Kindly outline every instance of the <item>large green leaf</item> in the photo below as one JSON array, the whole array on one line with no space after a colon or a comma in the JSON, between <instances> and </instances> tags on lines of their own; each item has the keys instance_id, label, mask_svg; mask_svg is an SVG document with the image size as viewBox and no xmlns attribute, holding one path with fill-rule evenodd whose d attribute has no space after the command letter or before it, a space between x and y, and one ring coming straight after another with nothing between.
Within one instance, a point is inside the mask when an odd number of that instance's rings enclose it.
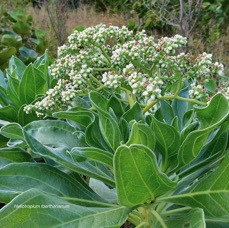
<instances>
[{"instance_id":1,"label":"large green leaf","mask_svg":"<svg viewBox=\"0 0 229 228\"><path fill-rule=\"evenodd\" d=\"M182 143L182 144L178 152L178 157L179 163L177 169L178 169L193 161L199 154L203 148L203 147L207 141L209 134L215 129L224 123L227 119L229 115L229 107L228 102L224 96L220 94L217 94L211 101L208 107L205 108L198 111L198 116L200 119L202 125L202 129L193 131L189 133ZM217 103L221 103L221 105L224 105L223 109L222 114L216 114L214 113L218 112L215 101L217 101ZM204 119L205 114L209 122L209 125ZM209 116L207 111L211 112L211 116Z\"/></svg>"},{"instance_id":2,"label":"large green leaf","mask_svg":"<svg viewBox=\"0 0 229 228\"><path fill-rule=\"evenodd\" d=\"M7 96L6 91L4 87L0 86L0 105L3 106L3 107L8 105L9 103L10 105L10 101Z\"/></svg>"},{"instance_id":3,"label":"large green leaf","mask_svg":"<svg viewBox=\"0 0 229 228\"><path fill-rule=\"evenodd\" d=\"M144 203L144 202L153 200L157 197L172 189L176 186L176 183L170 180L165 174L161 172L157 164L156 157L150 149L143 145L133 145L129 146L122 145L116 150L114 158L114 170L117 190L118 198L118 202L122 205L130 207L138 205Z\"/></svg>"},{"instance_id":4,"label":"large green leaf","mask_svg":"<svg viewBox=\"0 0 229 228\"><path fill-rule=\"evenodd\" d=\"M109 112L107 112L107 104L108 102L105 97L104 97L100 94L96 92L91 92L89 96L92 103L95 108L97 109L99 117L100 123L101 132L109 146L114 150L120 145L120 142L122 142L122 135L117 122Z\"/></svg>"},{"instance_id":5,"label":"large green leaf","mask_svg":"<svg viewBox=\"0 0 229 228\"><path fill-rule=\"evenodd\" d=\"M186 190L181 194L179 194L172 196L165 197L159 200L172 202L178 204L184 205L188 205L192 207L199 207L203 209L207 217L220 218L223 220L229 220L229 203L228 205L229 197L229 186L228 182L229 164L229 155L227 155L217 170L212 173L205 178L202 179L195 184L190 188Z\"/></svg>"},{"instance_id":6,"label":"large green leaf","mask_svg":"<svg viewBox=\"0 0 229 228\"><path fill-rule=\"evenodd\" d=\"M134 120L140 122L144 122L145 120L145 118L141 108L138 102L135 103L135 104L122 115L122 119L123 117L128 123L132 120Z\"/></svg>"},{"instance_id":7,"label":"large green leaf","mask_svg":"<svg viewBox=\"0 0 229 228\"><path fill-rule=\"evenodd\" d=\"M174 99L172 103L172 105L175 116L178 116L178 121L180 129L182 129L183 125L182 127L182 121L183 117L187 111L188 109L188 103L184 101L180 100ZM189 94L188 96L188 87L186 87L182 89L179 95L180 96L186 98L188 98Z\"/></svg>"},{"instance_id":8,"label":"large green leaf","mask_svg":"<svg viewBox=\"0 0 229 228\"><path fill-rule=\"evenodd\" d=\"M168 124L171 124L174 118L175 117L174 112L171 106L168 102L161 100L160 103L160 108L156 111L155 115L156 119L157 119L162 122L164 122Z\"/></svg>"},{"instance_id":9,"label":"large green leaf","mask_svg":"<svg viewBox=\"0 0 229 228\"><path fill-rule=\"evenodd\" d=\"M209 228L228 228L229 224L229 218L223 218L225 219L219 218L220 219L214 218L208 218L208 217L204 220L206 220L206 227Z\"/></svg>"},{"instance_id":10,"label":"large green leaf","mask_svg":"<svg viewBox=\"0 0 229 228\"><path fill-rule=\"evenodd\" d=\"M26 67L25 65L20 59L15 56L13 56L10 60L9 64L9 68L7 70L9 74L14 74L14 77L17 78L22 78L22 76Z\"/></svg>"},{"instance_id":11,"label":"large green leaf","mask_svg":"<svg viewBox=\"0 0 229 228\"><path fill-rule=\"evenodd\" d=\"M6 79L2 71L0 69L0 86L5 89L6 89Z\"/></svg>"},{"instance_id":12,"label":"large green leaf","mask_svg":"<svg viewBox=\"0 0 229 228\"><path fill-rule=\"evenodd\" d=\"M35 227L71 227L84 228L88 227L92 228L113 227L120 227L126 221L129 210L122 206L100 208L92 207L85 207L69 203L57 196L52 195L39 190L33 189L23 193L10 202L7 206L0 210L0 223L2 227L31 227L31 223Z\"/></svg>"},{"instance_id":13,"label":"large green leaf","mask_svg":"<svg viewBox=\"0 0 229 228\"><path fill-rule=\"evenodd\" d=\"M10 163L19 162L34 162L34 161L30 154L23 150L24 149L18 148L3 148L1 149L0 150L0 168Z\"/></svg>"},{"instance_id":14,"label":"large green leaf","mask_svg":"<svg viewBox=\"0 0 229 228\"><path fill-rule=\"evenodd\" d=\"M103 136L101 132L101 130L99 126L99 121L97 116L94 121L86 128L85 135L85 139L88 145L92 146L90 147L95 147L109 151L112 151L111 147L108 145Z\"/></svg>"},{"instance_id":15,"label":"large green leaf","mask_svg":"<svg viewBox=\"0 0 229 228\"><path fill-rule=\"evenodd\" d=\"M172 158L173 156L177 154L179 146L180 146L180 136L178 132L174 127L167 124L159 121L154 118L153 119L151 126L154 131L156 139L156 147L161 154L163 158L163 167L165 171L170 164L175 162L174 161Z\"/></svg>"},{"instance_id":16,"label":"large green leaf","mask_svg":"<svg viewBox=\"0 0 229 228\"><path fill-rule=\"evenodd\" d=\"M200 120L201 126L201 128L206 128L210 127L218 122L223 119L225 119L228 117L229 113L229 103L225 96L221 94L216 94L211 100L208 106L203 108L195 108L195 111L199 120Z\"/></svg>"},{"instance_id":17,"label":"large green leaf","mask_svg":"<svg viewBox=\"0 0 229 228\"><path fill-rule=\"evenodd\" d=\"M9 123L11 124L4 125L1 129L0 133L4 136L11 139L22 140L24 139L23 135L22 128L19 124L15 123Z\"/></svg>"},{"instance_id":18,"label":"large green leaf","mask_svg":"<svg viewBox=\"0 0 229 228\"><path fill-rule=\"evenodd\" d=\"M51 142L51 147L45 146L44 145L44 141L46 137L48 142L49 142L48 135L47 136L40 139L38 135L38 140L33 137L32 135L25 131L24 130L24 134L25 140L26 142L33 152L34 153L48 159L52 160L61 165L75 172L98 179L112 186L114 186L113 175L106 169L102 166L102 167L95 163L91 162L75 162L67 152L71 149L71 145L65 145L65 142L60 142L61 144L58 142ZM75 141L76 146L80 146L78 145L77 145L77 141ZM57 146L52 147L53 143ZM58 136L57 134L57 138L58 140Z\"/></svg>"},{"instance_id":19,"label":"large green leaf","mask_svg":"<svg viewBox=\"0 0 229 228\"><path fill-rule=\"evenodd\" d=\"M124 113L124 109L122 103L114 96L113 96L109 99L108 103L108 107L112 109L117 117L119 120L120 118L123 114Z\"/></svg>"},{"instance_id":20,"label":"large green leaf","mask_svg":"<svg viewBox=\"0 0 229 228\"><path fill-rule=\"evenodd\" d=\"M205 130L196 130L188 134L188 135L181 145L178 152L178 164L177 169L179 169L182 167L183 167L191 162L198 156L206 142L208 137L211 130L207 129L203 129Z\"/></svg>"},{"instance_id":21,"label":"large green leaf","mask_svg":"<svg viewBox=\"0 0 229 228\"><path fill-rule=\"evenodd\" d=\"M22 101L21 103L19 95L18 90L20 82L20 80L16 78L15 78L12 76L8 76L7 90L7 94L9 98L16 107L20 107L22 105Z\"/></svg>"},{"instance_id":22,"label":"large green leaf","mask_svg":"<svg viewBox=\"0 0 229 228\"><path fill-rule=\"evenodd\" d=\"M23 74L22 78L20 82L19 89L19 96L22 103L23 101L23 104L28 104L34 101L37 95L45 93L47 89L47 81L45 80L43 72L42 72L37 69L31 64L29 65L28 65Z\"/></svg>"},{"instance_id":23,"label":"large green leaf","mask_svg":"<svg viewBox=\"0 0 229 228\"><path fill-rule=\"evenodd\" d=\"M41 120L39 121L34 121L24 127L25 131L36 139L43 144L47 146L54 147L59 148L57 147L62 147L70 149L77 146L86 146L82 138L74 134L75 130L75 129L65 122L64 121L56 120Z\"/></svg>"},{"instance_id":24,"label":"large green leaf","mask_svg":"<svg viewBox=\"0 0 229 228\"><path fill-rule=\"evenodd\" d=\"M136 122L134 122L132 127L130 136L128 142L126 143L127 145L136 144L141 144L146 146L152 150L154 150L155 144L155 136L153 132L150 127L147 126L147 125Z\"/></svg>"},{"instance_id":25,"label":"large green leaf","mask_svg":"<svg viewBox=\"0 0 229 228\"><path fill-rule=\"evenodd\" d=\"M187 213L178 215L170 216L170 218L168 218L164 219L164 222L168 228L179 228L184 227L197 228L204 228L206 227L205 223L205 219L204 212L201 208L194 208ZM156 228L162 227L159 225L157 226L154 227ZM159 224L159 221L158 222Z\"/></svg>"},{"instance_id":26,"label":"large green leaf","mask_svg":"<svg viewBox=\"0 0 229 228\"><path fill-rule=\"evenodd\" d=\"M129 138L130 130L131 128L127 121L122 117L121 117L119 121L119 123L120 131L121 131L124 142L127 142Z\"/></svg>"},{"instance_id":27,"label":"large green leaf","mask_svg":"<svg viewBox=\"0 0 229 228\"><path fill-rule=\"evenodd\" d=\"M77 147L79 148L74 147L70 152L68 152L75 161L83 161L87 159L96 161L111 167L113 166L113 155L109 152L93 147L87 147L81 148L83 147Z\"/></svg>"},{"instance_id":28,"label":"large green leaf","mask_svg":"<svg viewBox=\"0 0 229 228\"><path fill-rule=\"evenodd\" d=\"M208 142L205 146L201 153L201 154L198 158L197 162L201 161L205 161L205 160L215 156L217 155L219 158L219 156L223 156L226 152L227 147L228 143L229 125L229 121L227 121L219 128L221 129L216 129L218 130L211 135L215 136L210 140L208 140Z\"/></svg>"},{"instance_id":29,"label":"large green leaf","mask_svg":"<svg viewBox=\"0 0 229 228\"><path fill-rule=\"evenodd\" d=\"M82 110L80 111L61 111L53 114L54 117L65 119L73 121L78 124L82 129L82 127L85 128L95 120L95 117L92 112L86 111L82 111Z\"/></svg>"},{"instance_id":30,"label":"large green leaf","mask_svg":"<svg viewBox=\"0 0 229 228\"><path fill-rule=\"evenodd\" d=\"M65 196L79 198L101 201L101 198L94 193L85 183L80 176L74 175L74 178L68 175L53 167L46 164L30 163L12 163L7 165L0 169L0 201L6 203L13 199L17 195L23 192L32 188L36 188L47 192L61 196Z\"/></svg>"},{"instance_id":31,"label":"large green leaf","mask_svg":"<svg viewBox=\"0 0 229 228\"><path fill-rule=\"evenodd\" d=\"M24 110L25 105L23 105L19 108L18 115L18 123L23 126L27 125L28 124L33 121L35 121L40 119L42 118L37 116L35 111L33 110L31 113L27 114Z\"/></svg>"},{"instance_id":32,"label":"large green leaf","mask_svg":"<svg viewBox=\"0 0 229 228\"><path fill-rule=\"evenodd\" d=\"M17 122L18 116L18 112L16 108L13 106L10 105L0 108L0 119L3 120L11 122Z\"/></svg>"}]
</instances>

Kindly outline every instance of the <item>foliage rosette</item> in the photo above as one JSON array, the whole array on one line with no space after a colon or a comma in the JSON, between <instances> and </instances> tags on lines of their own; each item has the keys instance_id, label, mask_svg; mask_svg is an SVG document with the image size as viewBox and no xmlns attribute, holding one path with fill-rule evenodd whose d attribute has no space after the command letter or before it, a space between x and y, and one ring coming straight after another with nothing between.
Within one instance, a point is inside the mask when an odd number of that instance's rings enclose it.
<instances>
[{"instance_id":1,"label":"foliage rosette","mask_svg":"<svg viewBox=\"0 0 229 228\"><path fill-rule=\"evenodd\" d=\"M228 93L222 65L211 61L211 55L204 53L196 58L189 54L177 53L187 41L182 37L162 38L156 42L142 31L135 34L122 27L98 25L72 34L65 45L59 48L59 57L49 69L51 76L55 81L42 99L34 101L35 93L31 99L32 103L25 106L25 111L35 110L43 119L32 121L24 126L14 123L3 123L1 135L17 143L0 149L0 195L0 201L6 204L0 211L0 221L3 226L11 223L14 227L24 223L26 228L31 221L40 221L54 227L121 227L127 220L137 227L225 227L229 224L228 209L229 190L228 186L229 158L228 152L229 114ZM66 205L56 211L51 208L44 213L44 208L39 207L31 209L29 205L49 205Z\"/></svg>"}]
</instances>

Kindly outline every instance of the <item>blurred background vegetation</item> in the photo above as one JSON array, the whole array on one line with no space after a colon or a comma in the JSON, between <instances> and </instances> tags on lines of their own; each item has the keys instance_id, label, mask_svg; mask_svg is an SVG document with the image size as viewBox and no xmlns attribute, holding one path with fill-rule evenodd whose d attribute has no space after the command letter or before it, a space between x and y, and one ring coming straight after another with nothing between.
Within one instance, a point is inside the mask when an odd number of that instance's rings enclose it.
<instances>
[{"instance_id":1,"label":"blurred background vegetation","mask_svg":"<svg viewBox=\"0 0 229 228\"><path fill-rule=\"evenodd\" d=\"M26 63L32 62L35 58L43 53L47 47L51 56L56 57L57 47L61 45L65 42L68 35L78 26L93 26L100 23L117 25L120 26L125 25L135 31L143 29L157 38L179 34L187 37L189 43L184 51L188 51L194 54L198 54L205 51L213 54L214 60L223 63L225 66L227 75L229 72L228 68L229 58L229 41L228 37L229 29L229 5L227 0L14 0L13 0L1 0L0 5L0 69L4 69L8 63L9 59L12 55L17 55L20 59Z\"/></svg>"}]
</instances>

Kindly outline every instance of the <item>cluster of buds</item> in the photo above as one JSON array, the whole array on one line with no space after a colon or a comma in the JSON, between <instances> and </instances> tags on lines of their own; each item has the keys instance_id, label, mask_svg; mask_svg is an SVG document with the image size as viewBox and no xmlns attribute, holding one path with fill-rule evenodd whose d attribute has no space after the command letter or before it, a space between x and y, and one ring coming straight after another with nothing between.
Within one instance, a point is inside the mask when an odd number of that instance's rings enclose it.
<instances>
[{"instance_id":1,"label":"cluster of buds","mask_svg":"<svg viewBox=\"0 0 229 228\"><path fill-rule=\"evenodd\" d=\"M172 93L175 85L188 80L190 83L190 89L189 94L191 98L203 100L208 98L208 93L206 86L210 79L216 79L218 90L229 92L221 84L223 73L223 65L221 64L212 62L212 55L204 53L197 57L187 54L177 52L185 45L187 41L184 37L177 35L173 37L164 37L156 41L153 36L148 36L145 31L137 32L135 35L125 27L120 28L115 26L99 25L95 27L90 27L81 32L76 30L69 37L67 43L58 49L58 58L49 68L50 75L58 81L55 87L47 91L46 97L42 100L32 105L25 106L25 111L28 112L33 109L40 115L44 113L70 107L76 96L86 95L93 90L99 90L104 87L114 90L122 88L129 88L130 92L135 95L137 99L145 105L150 102Z\"/></svg>"}]
</instances>

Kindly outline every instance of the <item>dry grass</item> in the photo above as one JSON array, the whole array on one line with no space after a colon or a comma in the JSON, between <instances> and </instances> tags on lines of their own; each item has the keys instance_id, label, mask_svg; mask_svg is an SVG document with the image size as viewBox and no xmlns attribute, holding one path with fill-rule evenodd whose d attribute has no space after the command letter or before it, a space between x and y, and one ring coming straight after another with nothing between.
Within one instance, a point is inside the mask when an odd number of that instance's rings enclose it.
<instances>
[{"instance_id":1,"label":"dry grass","mask_svg":"<svg viewBox=\"0 0 229 228\"><path fill-rule=\"evenodd\" d=\"M94 8L87 5L85 5L81 4L79 8L75 11L73 11L69 12L67 21L68 31L70 31L75 27L81 25L88 27L89 26L93 26L97 25L101 23L108 25L112 24L113 25L121 26L127 24L127 21L123 15L117 15L107 12L109 13L100 13L96 12Z\"/></svg>"},{"instance_id":2,"label":"dry grass","mask_svg":"<svg viewBox=\"0 0 229 228\"><path fill-rule=\"evenodd\" d=\"M95 11L95 8L88 5L81 4L76 10L71 10L67 8L63 15L63 23L65 26L65 28L57 26L56 30L62 30L58 32L60 32L62 36L66 37L71 34L73 29L78 26L94 26L101 23L108 25L112 24L113 25L121 26L127 24L127 19L122 15L117 15L110 13L99 13ZM37 29L41 29L46 31L47 37L49 43L51 54L55 55L56 50L60 43L58 40L57 36L52 24L46 7L44 6L39 10L28 5L26 11L33 16L34 21L34 25ZM56 23L61 18L53 18Z\"/></svg>"},{"instance_id":3,"label":"dry grass","mask_svg":"<svg viewBox=\"0 0 229 228\"><path fill-rule=\"evenodd\" d=\"M108 25L112 24L113 25L121 26L127 24L128 20L124 15L116 15L108 12L104 13L99 13L95 11L95 8L88 5L81 4L77 10L71 10L66 8L63 17L65 28L65 30L62 29L63 36L67 37L72 31L75 27L80 26L94 26L101 23ZM224 33L220 39L214 42L210 42L209 44L204 44L201 38L201 34L195 34L189 39L190 45L190 51L194 54L198 54L205 51L205 52L212 53L215 61L222 62L225 66L227 75L229 75L229 38L229 28ZM55 57L57 47L59 43L52 26L49 16L45 7L40 10L28 7L27 12L33 16L36 28L39 28L45 30L47 34L47 38L49 42L50 51ZM58 17L53 19L58 20ZM157 38L157 32L155 32Z\"/></svg>"}]
</instances>

